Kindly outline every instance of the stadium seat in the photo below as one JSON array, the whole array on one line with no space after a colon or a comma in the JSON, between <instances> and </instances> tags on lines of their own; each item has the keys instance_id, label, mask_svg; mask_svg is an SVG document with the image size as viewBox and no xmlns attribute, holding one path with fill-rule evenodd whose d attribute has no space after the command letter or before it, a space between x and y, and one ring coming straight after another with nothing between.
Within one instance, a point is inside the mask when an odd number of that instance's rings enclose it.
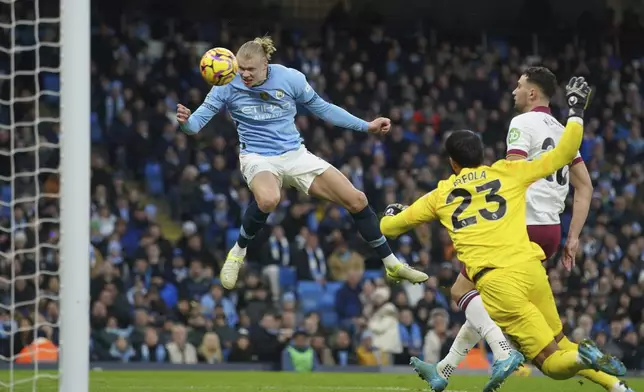
<instances>
[{"instance_id":1,"label":"stadium seat","mask_svg":"<svg viewBox=\"0 0 644 392\"><path fill-rule=\"evenodd\" d=\"M226 250L228 250L232 248L237 240L239 236L240 231L239 228L228 228L226 232L226 240L225 238L226 244Z\"/></svg>"},{"instance_id":2,"label":"stadium seat","mask_svg":"<svg viewBox=\"0 0 644 392\"><path fill-rule=\"evenodd\" d=\"M321 296L324 291L322 287L318 282L314 281L299 281L297 287L297 291L299 295L306 294L313 294Z\"/></svg>"},{"instance_id":3,"label":"stadium seat","mask_svg":"<svg viewBox=\"0 0 644 392\"><path fill-rule=\"evenodd\" d=\"M319 222L315 214L309 214L307 220L307 225L308 229L312 232L318 232Z\"/></svg>"},{"instance_id":4,"label":"stadium seat","mask_svg":"<svg viewBox=\"0 0 644 392\"><path fill-rule=\"evenodd\" d=\"M98 116L97 112L91 112L90 122L91 142L94 144L100 144L103 140L103 133Z\"/></svg>"},{"instance_id":5,"label":"stadium seat","mask_svg":"<svg viewBox=\"0 0 644 392\"><path fill-rule=\"evenodd\" d=\"M297 281L296 272L294 268L288 267L280 267L280 273L279 278L280 286L283 292L290 291L294 289Z\"/></svg>"},{"instance_id":6,"label":"stadium seat","mask_svg":"<svg viewBox=\"0 0 644 392\"><path fill-rule=\"evenodd\" d=\"M300 308L303 313L316 312L319 310L318 298L314 297L306 297L302 299L300 299Z\"/></svg>"},{"instance_id":7,"label":"stadium seat","mask_svg":"<svg viewBox=\"0 0 644 392\"><path fill-rule=\"evenodd\" d=\"M304 313L318 310L319 306L320 300L324 293L323 289L321 285L314 281L300 281L297 285L297 293L301 308Z\"/></svg>"},{"instance_id":8,"label":"stadium seat","mask_svg":"<svg viewBox=\"0 0 644 392\"><path fill-rule=\"evenodd\" d=\"M325 311L327 310L332 311L330 310L335 311L335 296L334 292L333 294L327 291L319 298L318 307L319 309Z\"/></svg>"},{"instance_id":9,"label":"stadium seat","mask_svg":"<svg viewBox=\"0 0 644 392\"><path fill-rule=\"evenodd\" d=\"M319 299L319 304L318 308L322 311L331 311L335 312L335 300L337 291L343 286L344 282L327 282L324 287L324 292Z\"/></svg>"},{"instance_id":10,"label":"stadium seat","mask_svg":"<svg viewBox=\"0 0 644 392\"><path fill-rule=\"evenodd\" d=\"M58 74L52 73L42 73L42 92L44 95L45 100L53 104L57 104L59 102L59 98L58 94L60 90L60 78Z\"/></svg>"},{"instance_id":11,"label":"stadium seat","mask_svg":"<svg viewBox=\"0 0 644 392\"><path fill-rule=\"evenodd\" d=\"M333 310L328 310L321 313L321 323L323 327L328 328L333 328L337 327L338 323L338 318L337 313Z\"/></svg>"},{"instance_id":12,"label":"stadium seat","mask_svg":"<svg viewBox=\"0 0 644 392\"><path fill-rule=\"evenodd\" d=\"M5 218L9 218L11 215L11 209L9 206L12 197L11 194L11 186L7 185L1 187L0 192L0 199L3 204L0 209L0 217Z\"/></svg>"},{"instance_id":13,"label":"stadium seat","mask_svg":"<svg viewBox=\"0 0 644 392\"><path fill-rule=\"evenodd\" d=\"M345 282L327 282L325 286L325 292L334 296L337 292L337 291L341 289L344 283Z\"/></svg>"},{"instance_id":14,"label":"stadium seat","mask_svg":"<svg viewBox=\"0 0 644 392\"><path fill-rule=\"evenodd\" d=\"M365 270L363 277L364 280L370 280L374 279L381 278L384 276L383 272L380 270Z\"/></svg>"},{"instance_id":15,"label":"stadium seat","mask_svg":"<svg viewBox=\"0 0 644 392\"><path fill-rule=\"evenodd\" d=\"M157 162L148 162L145 167L146 189L149 194L153 196L161 196L164 192L164 182L162 170L161 165Z\"/></svg>"}]
</instances>

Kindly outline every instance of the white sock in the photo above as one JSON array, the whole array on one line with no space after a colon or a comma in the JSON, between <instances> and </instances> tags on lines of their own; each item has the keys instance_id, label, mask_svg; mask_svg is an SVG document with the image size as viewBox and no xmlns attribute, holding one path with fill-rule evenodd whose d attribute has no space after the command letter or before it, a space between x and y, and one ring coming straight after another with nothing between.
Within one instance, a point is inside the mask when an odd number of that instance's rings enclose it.
<instances>
[{"instance_id":1,"label":"white sock","mask_svg":"<svg viewBox=\"0 0 644 392\"><path fill-rule=\"evenodd\" d=\"M231 250L232 253L239 256L244 255L246 254L247 248L241 248L236 241L232 249Z\"/></svg>"},{"instance_id":2,"label":"white sock","mask_svg":"<svg viewBox=\"0 0 644 392\"><path fill-rule=\"evenodd\" d=\"M437 364L437 370L443 378L448 379L454 371L465 358L471 349L480 341L481 337L479 334L469 321L466 321L459 331L446 357Z\"/></svg>"},{"instance_id":3,"label":"white sock","mask_svg":"<svg viewBox=\"0 0 644 392\"><path fill-rule=\"evenodd\" d=\"M620 381L616 383L615 383L611 389L611 392L625 392L627 389L626 385L622 382Z\"/></svg>"},{"instance_id":4,"label":"white sock","mask_svg":"<svg viewBox=\"0 0 644 392\"><path fill-rule=\"evenodd\" d=\"M490 317L484 306L481 298L479 294L472 295L470 290L463 298L470 296L469 303L466 307L465 311L467 319L481 336L486 340L492 351L495 360L503 360L508 358L512 348L501 330ZM463 303L463 299L461 299L460 303Z\"/></svg>"},{"instance_id":5,"label":"white sock","mask_svg":"<svg viewBox=\"0 0 644 392\"><path fill-rule=\"evenodd\" d=\"M401 263L393 253L388 256L383 259L382 260L384 265L387 269L391 269Z\"/></svg>"}]
</instances>

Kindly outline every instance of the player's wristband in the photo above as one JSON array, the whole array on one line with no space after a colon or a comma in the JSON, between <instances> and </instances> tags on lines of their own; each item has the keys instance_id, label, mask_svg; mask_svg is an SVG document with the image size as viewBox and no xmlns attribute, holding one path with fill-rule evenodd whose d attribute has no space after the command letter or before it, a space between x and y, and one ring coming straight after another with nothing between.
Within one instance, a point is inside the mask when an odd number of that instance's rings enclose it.
<instances>
[{"instance_id":1,"label":"player's wristband","mask_svg":"<svg viewBox=\"0 0 644 392\"><path fill-rule=\"evenodd\" d=\"M583 118L584 117L574 116L569 116L568 118L568 122L572 121L577 123L578 124L582 126L584 125Z\"/></svg>"},{"instance_id":2,"label":"player's wristband","mask_svg":"<svg viewBox=\"0 0 644 392\"><path fill-rule=\"evenodd\" d=\"M570 108L568 116L568 118L575 117L584 118L584 112L583 108Z\"/></svg>"}]
</instances>

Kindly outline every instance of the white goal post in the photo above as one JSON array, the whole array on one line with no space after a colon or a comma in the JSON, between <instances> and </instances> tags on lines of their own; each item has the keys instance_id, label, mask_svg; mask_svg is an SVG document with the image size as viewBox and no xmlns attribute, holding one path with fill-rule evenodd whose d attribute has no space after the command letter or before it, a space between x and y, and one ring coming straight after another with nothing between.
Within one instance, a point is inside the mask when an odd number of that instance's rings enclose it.
<instances>
[{"instance_id":1,"label":"white goal post","mask_svg":"<svg viewBox=\"0 0 644 392\"><path fill-rule=\"evenodd\" d=\"M89 392L90 302L90 146L90 0L60 0L60 8L48 0L0 0L0 325L0 391L54 391L56 383L60 392ZM52 363L39 361L58 361L58 372L52 370Z\"/></svg>"},{"instance_id":2,"label":"white goal post","mask_svg":"<svg viewBox=\"0 0 644 392\"><path fill-rule=\"evenodd\" d=\"M61 185L60 189L61 201L61 301L59 370L60 374L59 392L89 392L89 355L90 329L89 325L90 297L90 265L89 258L90 236L90 156L91 152L90 137L90 66L91 62L90 47L91 37L90 0L61 0L61 134Z\"/></svg>"}]
</instances>

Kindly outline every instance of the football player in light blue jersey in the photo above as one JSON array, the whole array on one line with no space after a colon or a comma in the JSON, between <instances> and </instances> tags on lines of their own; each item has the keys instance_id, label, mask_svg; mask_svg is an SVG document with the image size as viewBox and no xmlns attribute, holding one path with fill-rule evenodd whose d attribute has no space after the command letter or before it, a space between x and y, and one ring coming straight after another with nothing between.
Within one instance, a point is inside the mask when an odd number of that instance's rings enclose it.
<instances>
[{"instance_id":1,"label":"football player in light blue jersey","mask_svg":"<svg viewBox=\"0 0 644 392\"><path fill-rule=\"evenodd\" d=\"M379 135L388 133L391 121L386 118L378 118L370 122L359 119L341 108L327 102L317 95L301 72L281 65L269 65L270 57L276 50L270 37L261 37L243 44L237 54L239 73L231 83L220 87L213 87L200 107L193 113L183 105L177 105L177 119L186 134L197 134L215 114L225 106L230 113L237 127L240 144L240 170L256 200L245 211L237 242L228 254L220 276L222 284L227 290L234 288L250 242L264 226L268 216L279 205L282 185L291 186L304 193L339 204L350 212L360 233L383 261L388 275L392 279L420 283L429 279L425 273L417 271L402 263L394 256L385 238L380 231L378 218L369 205L364 193L356 189L342 173L322 159L312 154L307 150L295 125L296 104L303 105L320 118L336 126Z\"/></svg>"}]
</instances>

